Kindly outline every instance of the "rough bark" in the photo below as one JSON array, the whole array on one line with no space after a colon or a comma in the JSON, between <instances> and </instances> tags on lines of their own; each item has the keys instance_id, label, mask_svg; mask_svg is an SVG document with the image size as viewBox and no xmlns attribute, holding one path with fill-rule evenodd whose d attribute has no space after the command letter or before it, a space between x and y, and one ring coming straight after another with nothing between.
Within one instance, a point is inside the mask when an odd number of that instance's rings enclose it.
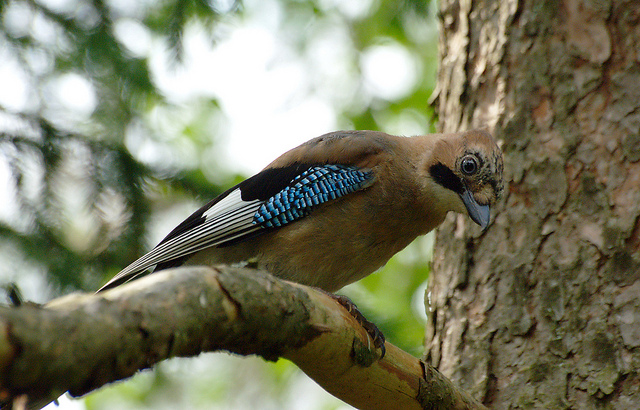
<instances>
[{"instance_id":1,"label":"rough bark","mask_svg":"<svg viewBox=\"0 0 640 410\"><path fill-rule=\"evenodd\" d=\"M38 408L67 391L74 396L83 395L107 383L126 378L166 358L178 356L193 356L206 351L224 350L243 355L258 354L271 361L281 357L292 361L330 393L359 408L374 409L482 409L482 405L455 387L436 370L392 345L386 344L386 357L379 359L380 349L370 349L372 343L364 330L346 310L327 294L311 288L280 280L268 274L249 269L189 267L163 271L101 294L75 294L55 300L44 306L25 304L15 307L0 307L0 404L12 404L17 408Z\"/></svg>"},{"instance_id":2,"label":"rough bark","mask_svg":"<svg viewBox=\"0 0 640 410\"><path fill-rule=\"evenodd\" d=\"M449 132L485 126L503 143L508 186L489 229L483 234L466 218L451 216L437 233L433 279L429 288L431 317L426 343L430 362L492 408L539 408L554 409L637 408L640 398L640 158L640 2L633 0L483 0L441 0L441 62L437 105L441 130Z\"/></svg>"}]
</instances>

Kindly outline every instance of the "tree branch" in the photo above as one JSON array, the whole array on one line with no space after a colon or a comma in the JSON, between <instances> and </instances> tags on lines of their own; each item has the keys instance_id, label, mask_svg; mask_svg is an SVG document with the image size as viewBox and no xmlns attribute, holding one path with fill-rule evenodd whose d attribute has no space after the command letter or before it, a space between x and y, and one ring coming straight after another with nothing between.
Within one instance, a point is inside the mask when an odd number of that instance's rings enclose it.
<instances>
[{"instance_id":1,"label":"tree branch","mask_svg":"<svg viewBox=\"0 0 640 410\"><path fill-rule=\"evenodd\" d=\"M80 396L111 382L124 379L169 357L197 355L202 352L224 350L243 355L256 354L273 361L281 356L292 361L331 394L358 408L447 409L480 409L482 405L454 386L435 369L388 343L384 360L379 360L366 332L335 300L321 291L281 280L259 271L221 266L216 269L193 267L165 270L101 294L74 294L54 300L46 305L25 304L15 307L0 307L0 400L5 404L27 402L30 408L40 407L67 391L73 396Z\"/></svg>"}]
</instances>

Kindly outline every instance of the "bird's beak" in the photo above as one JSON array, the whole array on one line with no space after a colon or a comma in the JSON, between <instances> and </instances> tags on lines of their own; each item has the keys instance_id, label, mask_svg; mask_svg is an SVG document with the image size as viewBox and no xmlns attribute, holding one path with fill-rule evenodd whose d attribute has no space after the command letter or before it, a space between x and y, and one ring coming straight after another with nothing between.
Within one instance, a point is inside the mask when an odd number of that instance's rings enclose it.
<instances>
[{"instance_id":1,"label":"bird's beak","mask_svg":"<svg viewBox=\"0 0 640 410\"><path fill-rule=\"evenodd\" d=\"M464 191L460 196L467 210L469 215L474 222L481 226L484 231L488 227L490 220L490 207L487 205L480 205L475 199L469 190L465 187Z\"/></svg>"}]
</instances>

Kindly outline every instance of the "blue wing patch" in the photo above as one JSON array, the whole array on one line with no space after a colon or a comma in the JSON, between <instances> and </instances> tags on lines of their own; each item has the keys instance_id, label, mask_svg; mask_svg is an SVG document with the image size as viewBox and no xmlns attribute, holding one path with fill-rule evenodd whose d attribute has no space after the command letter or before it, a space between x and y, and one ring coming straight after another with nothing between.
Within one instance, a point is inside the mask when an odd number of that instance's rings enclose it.
<instances>
[{"instance_id":1,"label":"blue wing patch","mask_svg":"<svg viewBox=\"0 0 640 410\"><path fill-rule=\"evenodd\" d=\"M372 171L341 165L324 165L320 166L312 166L291 181L290 185L266 200L254 214L253 223L265 228L273 228L280 227L308 215L315 206L351 193L366 187L372 182L373 175Z\"/></svg>"}]
</instances>

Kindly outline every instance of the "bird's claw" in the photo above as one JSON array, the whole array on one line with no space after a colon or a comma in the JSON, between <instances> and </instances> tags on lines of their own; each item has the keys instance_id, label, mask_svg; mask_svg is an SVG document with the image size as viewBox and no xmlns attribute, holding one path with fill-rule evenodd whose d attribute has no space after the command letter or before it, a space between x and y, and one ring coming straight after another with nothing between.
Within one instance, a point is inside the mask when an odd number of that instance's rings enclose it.
<instances>
[{"instance_id":1,"label":"bird's claw","mask_svg":"<svg viewBox=\"0 0 640 410\"><path fill-rule=\"evenodd\" d=\"M385 336L375 324L367 319L359 310L355 304L347 297L342 295L334 295L330 295L350 313L350 314L365 330L372 339L375 347L381 350L380 360L384 357L386 352L385 343Z\"/></svg>"}]
</instances>

